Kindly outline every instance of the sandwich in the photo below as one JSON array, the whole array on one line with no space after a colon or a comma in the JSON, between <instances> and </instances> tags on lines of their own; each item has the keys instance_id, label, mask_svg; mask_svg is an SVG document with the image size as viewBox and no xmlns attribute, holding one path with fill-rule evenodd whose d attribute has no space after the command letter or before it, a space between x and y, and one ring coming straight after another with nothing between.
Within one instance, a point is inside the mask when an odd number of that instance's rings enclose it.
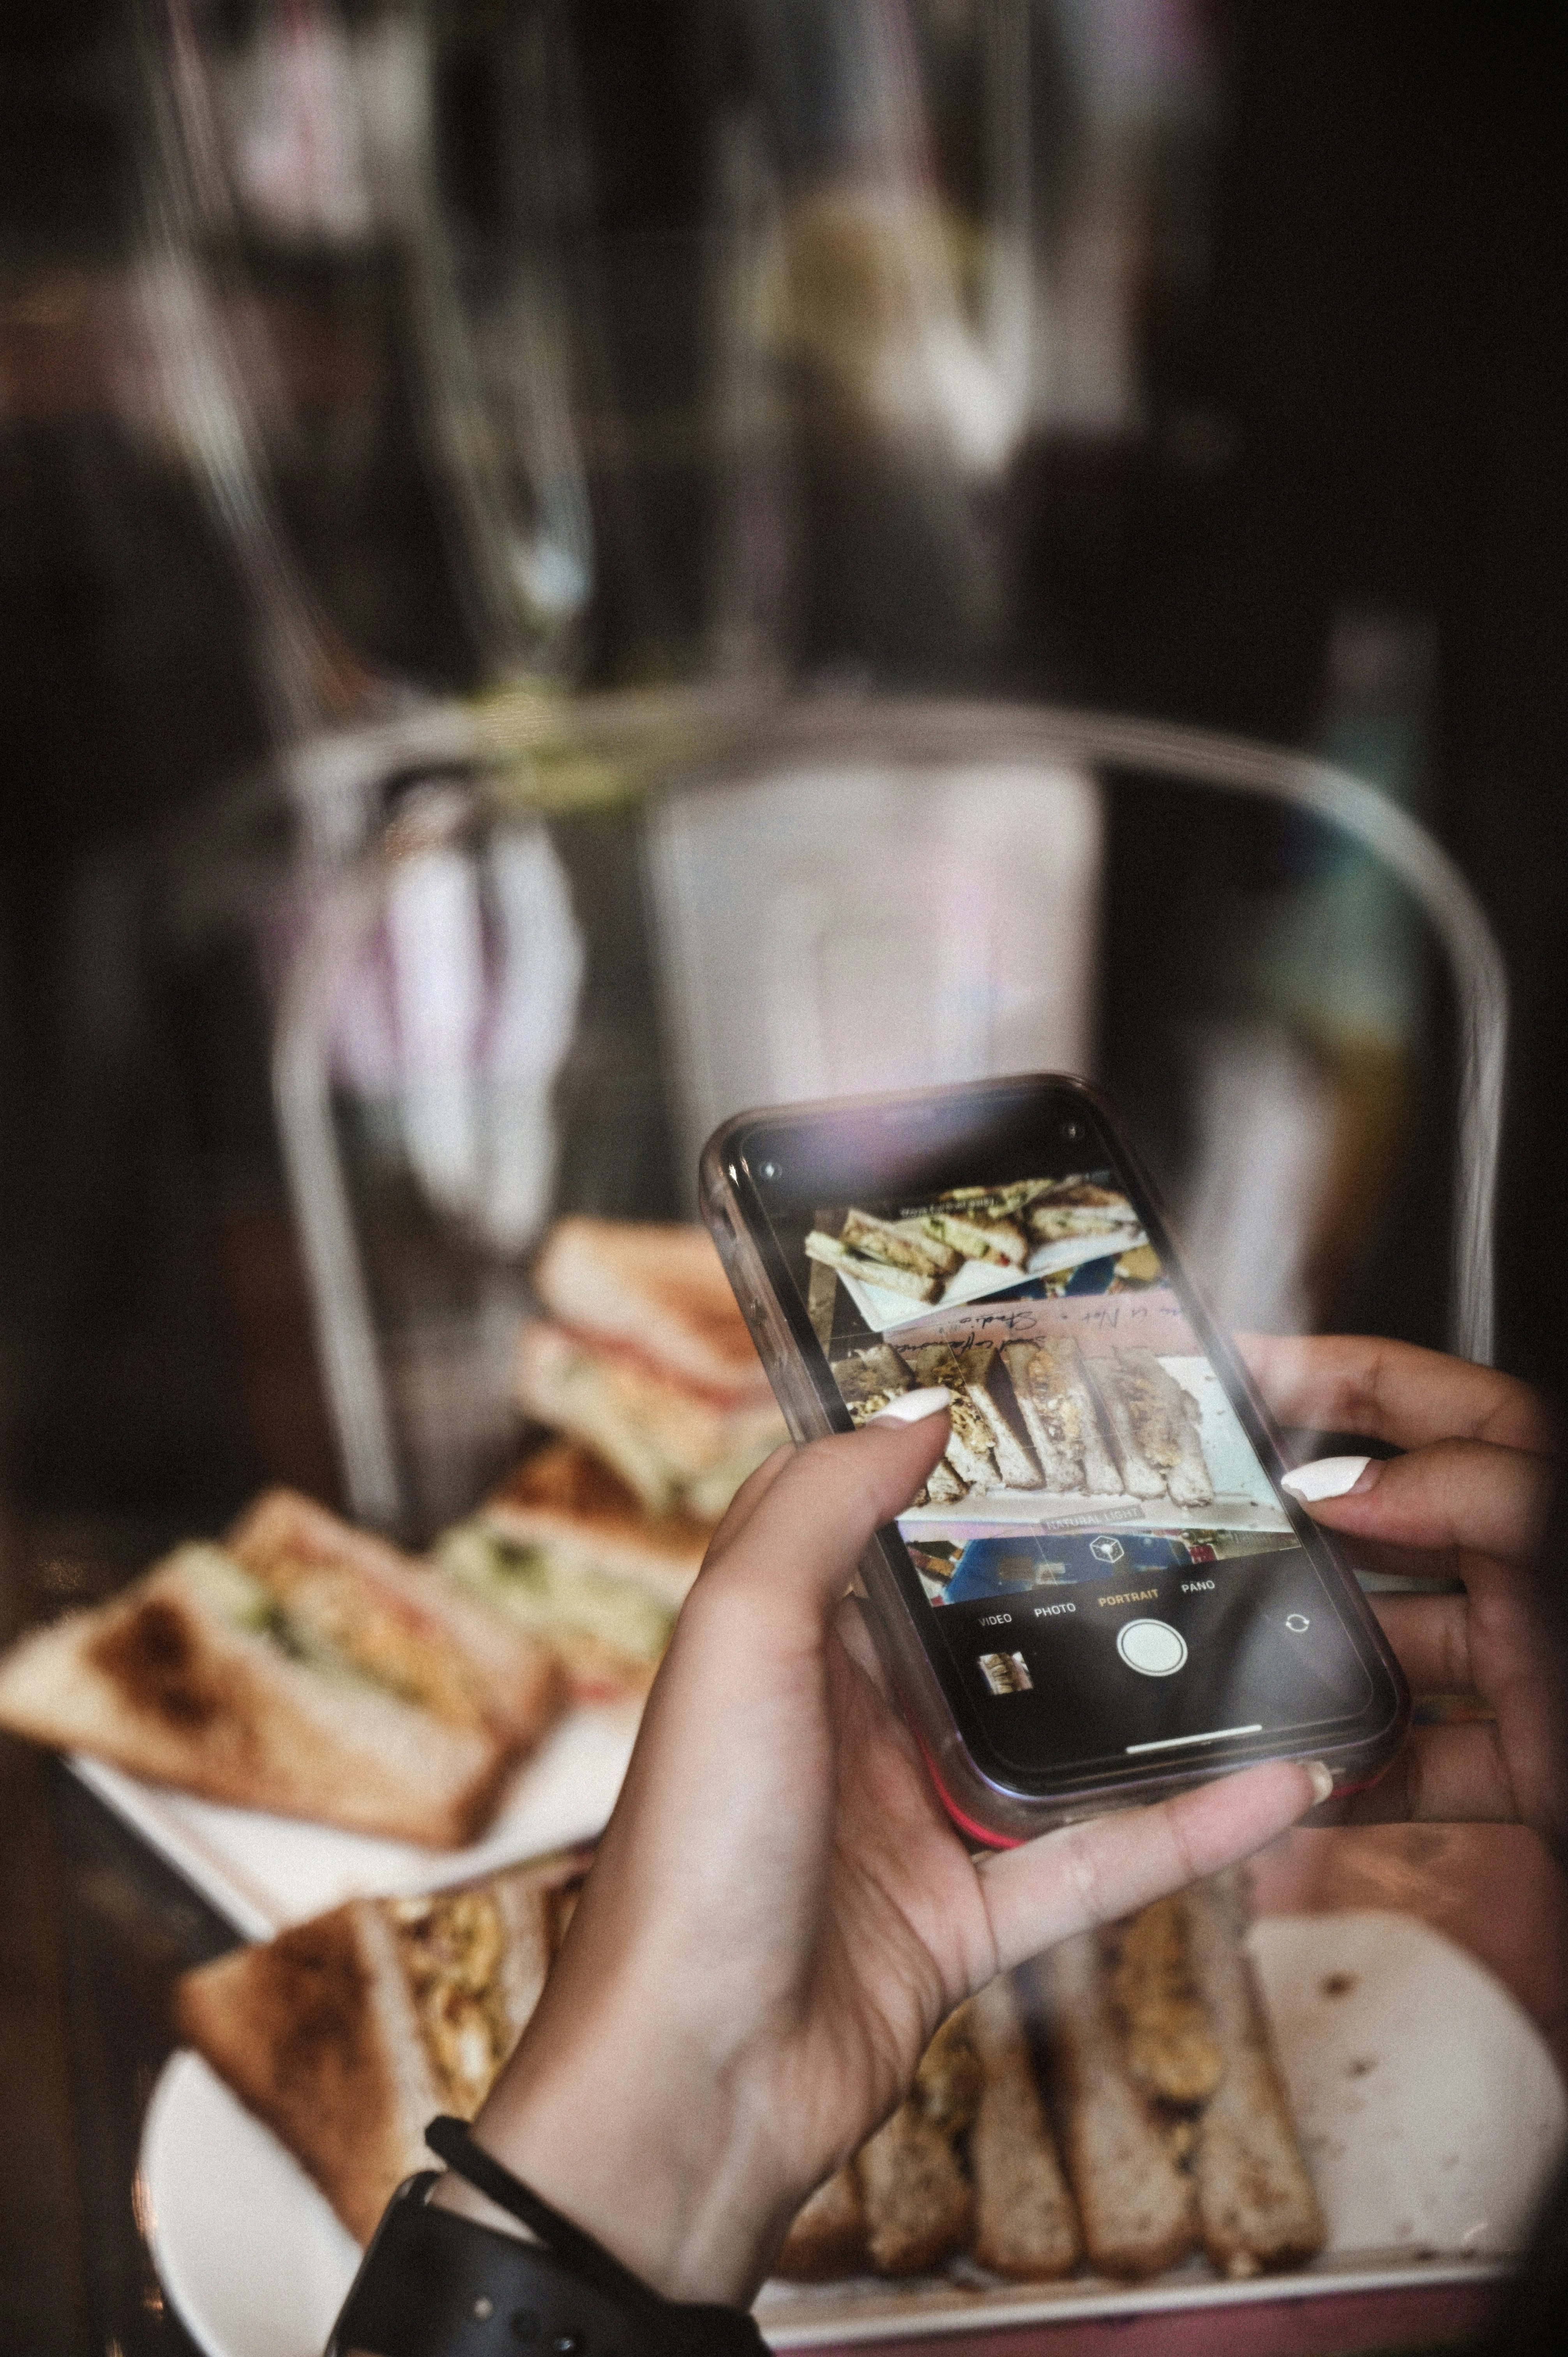
<instances>
[{"instance_id":1,"label":"sandwich","mask_svg":"<svg viewBox=\"0 0 1568 2357\"><path fill-rule=\"evenodd\" d=\"M444 1847L471 1840L489 1818L510 1765L542 1738L564 1702L564 1680L553 1654L520 1631L494 1643L483 1615L393 1548L289 1492L273 1492L250 1512L226 1544L187 1544L105 1605L73 1613L24 1638L0 1666L0 1724L42 1743L88 1752L138 1775L222 1802Z\"/></svg>"},{"instance_id":2,"label":"sandwich","mask_svg":"<svg viewBox=\"0 0 1568 2357\"><path fill-rule=\"evenodd\" d=\"M912 1389L911 1374L899 1355L888 1343L879 1343L851 1351L832 1364L832 1376L854 1423L859 1427L869 1421L896 1397Z\"/></svg>"},{"instance_id":3,"label":"sandwich","mask_svg":"<svg viewBox=\"0 0 1568 2357\"><path fill-rule=\"evenodd\" d=\"M904 1358L886 1342L850 1351L832 1364L832 1376L854 1425L865 1425L893 1399L913 1388L913 1378ZM954 1504L966 1494L967 1485L950 1460L950 1454L944 1452L914 1504Z\"/></svg>"},{"instance_id":4,"label":"sandwich","mask_svg":"<svg viewBox=\"0 0 1568 2357\"><path fill-rule=\"evenodd\" d=\"M804 1249L808 1260L878 1289L901 1295L917 1303L933 1303L941 1294L944 1280L938 1272L907 1261L896 1261L881 1252L855 1248L840 1237L814 1228L806 1236Z\"/></svg>"},{"instance_id":5,"label":"sandwich","mask_svg":"<svg viewBox=\"0 0 1568 2357\"><path fill-rule=\"evenodd\" d=\"M998 1205L990 1194L972 1197L970 1190L955 1190L942 1197L922 1215L920 1224L928 1235L951 1248L965 1258L1022 1269L1029 1250L1027 1239L1016 1217Z\"/></svg>"},{"instance_id":6,"label":"sandwich","mask_svg":"<svg viewBox=\"0 0 1568 2357\"><path fill-rule=\"evenodd\" d=\"M177 2031L303 2164L354 2237L367 2243L392 2191L409 2174L432 2164L423 2143L426 2124L439 2113L472 2118L528 2023L587 1867L586 1853L573 1853L426 1897L352 1901L259 1945L241 1949L180 1977L173 2000Z\"/></svg>"},{"instance_id":7,"label":"sandwich","mask_svg":"<svg viewBox=\"0 0 1568 2357\"><path fill-rule=\"evenodd\" d=\"M434 1558L449 1579L489 1614L552 1649L562 1662L575 1699L605 1700L645 1694L669 1641L678 1610L699 1569L714 1526L681 1510L654 1516L616 1474L575 1442L558 1439L526 1459L470 1518L437 1541Z\"/></svg>"},{"instance_id":8,"label":"sandwich","mask_svg":"<svg viewBox=\"0 0 1568 2357\"><path fill-rule=\"evenodd\" d=\"M853 1206L845 1213L836 1235L819 1224L809 1232L804 1246L808 1260L880 1289L904 1295L914 1301L929 1303L939 1299L946 1281L961 1265L960 1254L928 1232L919 1217L892 1222Z\"/></svg>"},{"instance_id":9,"label":"sandwich","mask_svg":"<svg viewBox=\"0 0 1568 2357\"><path fill-rule=\"evenodd\" d=\"M935 1344L910 1346L899 1353L919 1386L946 1385L950 1391L950 1433L944 1459L962 1486L961 1493L993 1491L1001 1488L1029 1491L1040 1487L1039 1469L989 1388L997 1353L993 1344Z\"/></svg>"},{"instance_id":10,"label":"sandwich","mask_svg":"<svg viewBox=\"0 0 1568 2357\"><path fill-rule=\"evenodd\" d=\"M485 1614L461 1596L449 1593L423 1560L411 1558L381 1537L349 1523L300 1492L279 1488L262 1494L230 1532L226 1548L247 1572L263 1581L284 1607L372 1667L381 1664L393 1685L460 1680L476 1684L485 1715L517 1756L532 1751L559 1715L563 1691L548 1651L521 1631L498 1635Z\"/></svg>"},{"instance_id":11,"label":"sandwich","mask_svg":"<svg viewBox=\"0 0 1568 2357\"><path fill-rule=\"evenodd\" d=\"M1028 1206L1026 1217L1029 1233L1035 1244L1051 1243L1077 1237L1104 1238L1107 1254L1134 1244L1142 1231L1142 1222L1124 1193L1076 1177L1056 1182L1040 1190Z\"/></svg>"},{"instance_id":12,"label":"sandwich","mask_svg":"<svg viewBox=\"0 0 1568 2357\"><path fill-rule=\"evenodd\" d=\"M788 1437L768 1383L711 1241L701 1229L574 1217L558 1222L544 1244L533 1274L534 1291L547 1316L527 1321L519 1341L515 1395L526 1414L579 1441L611 1468L652 1513L682 1512L699 1521L716 1521L746 1475Z\"/></svg>"}]
</instances>

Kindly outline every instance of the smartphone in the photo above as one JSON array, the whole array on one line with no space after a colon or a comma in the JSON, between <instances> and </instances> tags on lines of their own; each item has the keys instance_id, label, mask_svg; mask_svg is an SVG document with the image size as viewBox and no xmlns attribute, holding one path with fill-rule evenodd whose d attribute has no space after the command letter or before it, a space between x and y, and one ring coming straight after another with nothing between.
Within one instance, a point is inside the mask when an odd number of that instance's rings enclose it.
<instances>
[{"instance_id":1,"label":"smartphone","mask_svg":"<svg viewBox=\"0 0 1568 2357\"><path fill-rule=\"evenodd\" d=\"M1403 1741L1411 1704L1399 1667L1339 1548L1280 1487L1284 1465L1268 1413L1178 1261L1152 1186L1102 1095L1078 1079L1047 1073L895 1096L750 1111L725 1124L705 1146L699 1173L703 1210L795 1439L853 1429L898 1392L941 1382L953 1391L950 1441L925 1489L869 1548L859 1575L874 1634L950 1814L971 1838L1004 1846L1073 1817L1162 1796L1247 1763L1283 1757L1324 1760L1343 1790L1371 1781Z\"/></svg>"}]
</instances>

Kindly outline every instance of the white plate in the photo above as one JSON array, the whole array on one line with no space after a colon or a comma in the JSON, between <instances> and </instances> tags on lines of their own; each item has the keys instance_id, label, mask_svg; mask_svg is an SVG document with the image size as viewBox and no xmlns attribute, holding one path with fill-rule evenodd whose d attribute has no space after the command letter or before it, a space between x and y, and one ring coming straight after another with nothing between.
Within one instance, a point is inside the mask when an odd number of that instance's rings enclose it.
<instances>
[{"instance_id":1,"label":"white plate","mask_svg":"<svg viewBox=\"0 0 1568 2357\"><path fill-rule=\"evenodd\" d=\"M777 2349L940 2333L948 2330L1467 2279L1496 2271L1523 2245L1536 2202L1563 2147L1568 2109L1552 2057L1534 2026L1498 1981L1438 1933L1405 1916L1372 1910L1262 1920L1249 1935L1329 2228L1329 2249L1307 2270L1239 2283L1221 2282L1196 2265L1137 2288L1083 2277L1051 2286L863 2282L809 2287L770 2283L758 2301L758 2319ZM145 2123L137 2206L168 2297L208 2357L316 2357L357 2266L358 2249L298 2166L193 2054L177 2054L164 2069Z\"/></svg>"},{"instance_id":2,"label":"white plate","mask_svg":"<svg viewBox=\"0 0 1568 2357\"><path fill-rule=\"evenodd\" d=\"M141 1781L102 1762L74 1755L68 1761L73 1771L161 1854L243 1935L260 1940L355 1897L434 1889L591 1838L603 1830L623 1778L640 1713L636 1704L577 1707L560 1723L541 1750L518 1771L486 1836L467 1848L437 1850L225 1805Z\"/></svg>"}]
</instances>

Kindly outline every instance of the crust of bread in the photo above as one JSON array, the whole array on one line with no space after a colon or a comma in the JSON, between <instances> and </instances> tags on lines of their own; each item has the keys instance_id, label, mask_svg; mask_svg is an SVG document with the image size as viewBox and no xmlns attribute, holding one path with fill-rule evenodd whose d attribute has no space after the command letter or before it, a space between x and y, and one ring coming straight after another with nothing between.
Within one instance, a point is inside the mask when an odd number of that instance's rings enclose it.
<instances>
[{"instance_id":1,"label":"crust of bread","mask_svg":"<svg viewBox=\"0 0 1568 2357\"><path fill-rule=\"evenodd\" d=\"M24 1639L0 1665L0 1723L38 1742L91 1753L138 1775L217 1800L444 1847L473 1839L491 1812L510 1760L508 1748L491 1728L449 1727L415 1705L370 1684L328 1675L286 1657L263 1635L231 1624L210 1609L182 1566L183 1549L105 1607L73 1614Z\"/></svg>"},{"instance_id":2,"label":"crust of bread","mask_svg":"<svg viewBox=\"0 0 1568 2357\"><path fill-rule=\"evenodd\" d=\"M502 1622L443 1578L426 1563L408 1556L380 1536L354 1527L302 1493L279 1487L258 1497L229 1534L228 1550L263 1581L292 1564L349 1568L400 1610L428 1628L432 1643L460 1655L486 1716L515 1756L532 1752L556 1721L567 1698L556 1654L514 1623Z\"/></svg>"},{"instance_id":3,"label":"crust of bread","mask_svg":"<svg viewBox=\"0 0 1568 2357\"><path fill-rule=\"evenodd\" d=\"M650 1514L632 1490L589 1451L572 1441L559 1440L544 1447L516 1468L480 1507L483 1521L521 1544L540 1543L568 1549L603 1571L639 1581L672 1607L680 1606L695 1577L716 1524L678 1510L660 1515Z\"/></svg>"},{"instance_id":4,"label":"crust of bread","mask_svg":"<svg viewBox=\"0 0 1568 2357\"><path fill-rule=\"evenodd\" d=\"M768 1403L771 1390L710 1237L701 1226L620 1222L573 1216L556 1222L542 1249L532 1275L537 1297L554 1316L584 1335L635 1351L683 1381L736 1399Z\"/></svg>"},{"instance_id":5,"label":"crust of bread","mask_svg":"<svg viewBox=\"0 0 1568 2357\"><path fill-rule=\"evenodd\" d=\"M174 1992L177 2029L301 2161L352 2234L366 2243L397 2184L430 2161L423 2144L424 2127L443 2107L398 1960L394 1934L375 1904L359 1900L183 1976Z\"/></svg>"}]
</instances>

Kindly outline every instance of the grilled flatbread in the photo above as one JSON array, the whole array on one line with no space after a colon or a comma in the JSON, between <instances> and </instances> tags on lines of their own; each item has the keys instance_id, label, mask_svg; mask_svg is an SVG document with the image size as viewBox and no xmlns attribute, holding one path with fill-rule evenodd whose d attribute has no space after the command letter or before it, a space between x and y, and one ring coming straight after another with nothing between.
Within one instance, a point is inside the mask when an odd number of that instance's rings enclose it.
<instances>
[{"instance_id":1,"label":"grilled flatbread","mask_svg":"<svg viewBox=\"0 0 1568 2357\"><path fill-rule=\"evenodd\" d=\"M1064 2155L1079 2216L1085 2252L1091 2266L1107 2275L1135 2279L1155 2275L1185 2259L1198 2240L1193 2183L1180 2169L1128 2068L1100 1940L1090 1932L1064 1942L1035 1964L1048 2007L1053 2079L1060 2109Z\"/></svg>"},{"instance_id":2,"label":"grilled flatbread","mask_svg":"<svg viewBox=\"0 0 1568 2357\"><path fill-rule=\"evenodd\" d=\"M564 1928L568 1904L586 1867L585 1856L571 1855L427 1898L355 1902L181 1976L173 2005L179 2032L301 2161L357 2240L367 2242L397 2183L429 2162L423 2131L438 2112L473 2117L530 2018Z\"/></svg>"},{"instance_id":3,"label":"grilled flatbread","mask_svg":"<svg viewBox=\"0 0 1568 2357\"><path fill-rule=\"evenodd\" d=\"M969 2007L970 2038L983 2072L982 2093L969 2136L968 2156L975 2202L973 2255L981 2265L1018 2280L1045 2280L1069 2273L1080 2254L1077 2215L1040 2095L1010 1979L1004 1975L975 1997Z\"/></svg>"},{"instance_id":4,"label":"grilled flatbread","mask_svg":"<svg viewBox=\"0 0 1568 2357\"><path fill-rule=\"evenodd\" d=\"M883 2275L904 2276L926 2272L968 2242L972 2222L972 2193L949 2136L930 2119L917 2100L906 2100L862 2149L856 2166L865 2211L866 2255L873 2269Z\"/></svg>"},{"instance_id":5,"label":"grilled flatbread","mask_svg":"<svg viewBox=\"0 0 1568 2357\"><path fill-rule=\"evenodd\" d=\"M1144 2092L1170 2105L1187 2107L1207 2101L1219 2083L1226 2065L1194 1978L1187 1931L1187 1910L1180 1895L1152 1903L1110 1934L1105 1943L1112 1963L1112 1997L1122 2026L1129 2072Z\"/></svg>"},{"instance_id":6,"label":"grilled flatbread","mask_svg":"<svg viewBox=\"0 0 1568 2357\"><path fill-rule=\"evenodd\" d=\"M1078 1344L1066 1335L1004 1345L1002 1355L1039 1463L1046 1490L1056 1494L1109 1496L1123 1495L1123 1485L1104 1438L1098 1405L1087 1377Z\"/></svg>"},{"instance_id":7,"label":"grilled flatbread","mask_svg":"<svg viewBox=\"0 0 1568 2357\"><path fill-rule=\"evenodd\" d=\"M773 2274L789 2280L816 2282L855 2273L865 2261L865 2212L857 2165L852 2160L817 2189L800 2211L774 2263Z\"/></svg>"},{"instance_id":8,"label":"grilled flatbread","mask_svg":"<svg viewBox=\"0 0 1568 2357\"><path fill-rule=\"evenodd\" d=\"M1222 2074L1199 2119L1193 2163L1204 2247L1216 2268L1233 2278L1300 2263L1321 2250L1326 2234L1323 2216L1298 2143L1264 2015L1240 1941L1245 1920L1244 1888L1240 1874L1234 1871L1186 1892L1180 1900L1192 1970L1222 2062Z\"/></svg>"},{"instance_id":9,"label":"grilled flatbread","mask_svg":"<svg viewBox=\"0 0 1568 2357\"><path fill-rule=\"evenodd\" d=\"M1168 1494L1175 1504L1195 1508L1211 1503L1215 1493L1201 1444L1198 1408L1193 1398L1149 1350L1122 1350L1092 1362L1091 1375L1107 1412L1125 1489L1134 1496L1148 1499Z\"/></svg>"}]
</instances>

